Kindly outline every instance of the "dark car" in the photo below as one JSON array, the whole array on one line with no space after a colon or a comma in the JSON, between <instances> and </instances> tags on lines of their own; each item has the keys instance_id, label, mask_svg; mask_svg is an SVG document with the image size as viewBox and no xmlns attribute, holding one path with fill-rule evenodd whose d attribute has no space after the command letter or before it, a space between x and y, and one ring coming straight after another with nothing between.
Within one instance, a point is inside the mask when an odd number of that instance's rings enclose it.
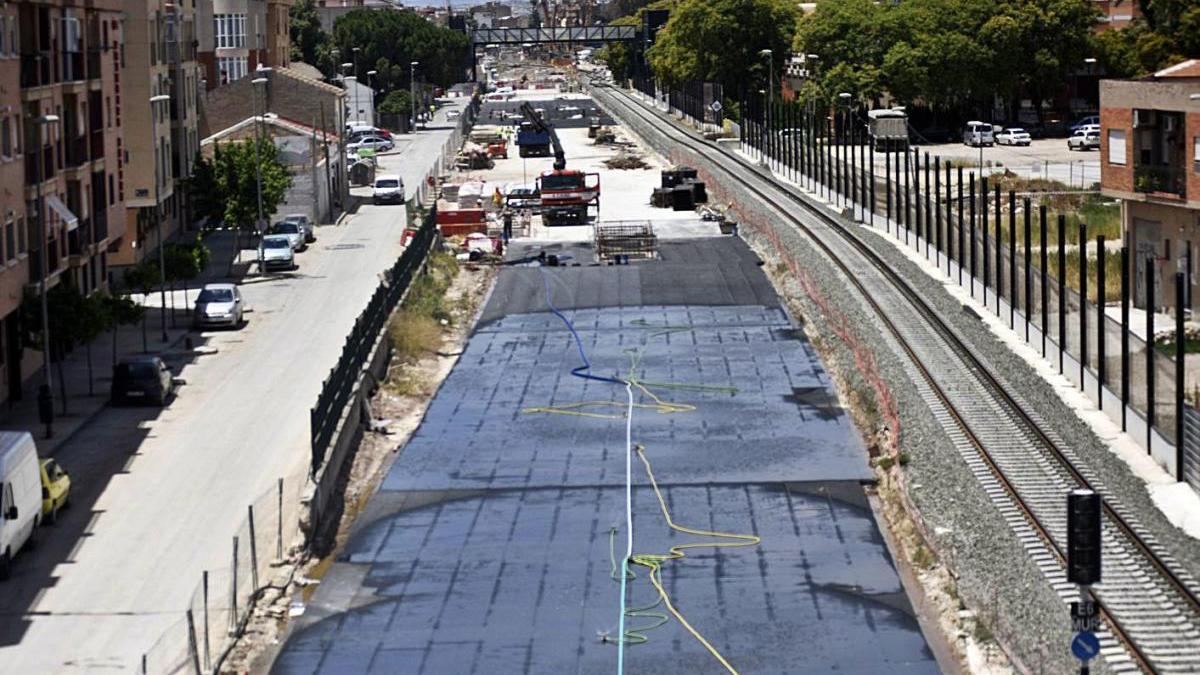
<instances>
[{"instance_id":1,"label":"dark car","mask_svg":"<svg viewBox=\"0 0 1200 675\"><path fill-rule=\"evenodd\" d=\"M175 384L170 370L160 357L154 356L131 356L122 359L114 368L111 393L113 403L130 403L136 401L147 401L163 407L173 394Z\"/></svg>"}]
</instances>

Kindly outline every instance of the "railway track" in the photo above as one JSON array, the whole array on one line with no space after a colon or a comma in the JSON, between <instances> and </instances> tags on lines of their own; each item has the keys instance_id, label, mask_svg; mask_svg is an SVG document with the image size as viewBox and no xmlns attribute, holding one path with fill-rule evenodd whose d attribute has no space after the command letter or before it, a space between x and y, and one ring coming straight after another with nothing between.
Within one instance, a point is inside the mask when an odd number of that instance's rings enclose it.
<instances>
[{"instance_id":1,"label":"railway track","mask_svg":"<svg viewBox=\"0 0 1200 675\"><path fill-rule=\"evenodd\" d=\"M905 366L920 393L993 504L1064 603L1079 599L1076 587L1065 579L1066 495L1075 488L1090 488L1105 498L1102 543L1104 554L1103 582L1092 589L1102 617L1101 654L1112 672L1200 673L1200 601L1197 582L1113 496L1060 436L1008 385L981 361L912 285L884 261L863 238L859 228L822 212L766 171L733 152L698 138L625 92L602 83L593 83L598 99L645 123L669 140L708 160L713 173L726 175L808 237L840 269L865 303L877 314L885 330L907 357ZM797 217L797 206L808 218ZM1065 603L1063 621L1069 620Z\"/></svg>"}]
</instances>

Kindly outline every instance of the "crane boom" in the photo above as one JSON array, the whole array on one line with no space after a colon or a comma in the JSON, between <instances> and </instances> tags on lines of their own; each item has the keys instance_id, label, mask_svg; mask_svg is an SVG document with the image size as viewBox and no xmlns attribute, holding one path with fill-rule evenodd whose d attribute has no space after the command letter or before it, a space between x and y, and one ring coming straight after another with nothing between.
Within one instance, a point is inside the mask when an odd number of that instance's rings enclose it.
<instances>
[{"instance_id":1,"label":"crane boom","mask_svg":"<svg viewBox=\"0 0 1200 675\"><path fill-rule=\"evenodd\" d=\"M553 147L554 159L553 169L561 171L566 168L566 160L564 150L553 126L546 123L528 101L521 104L520 111L536 131L547 134Z\"/></svg>"}]
</instances>

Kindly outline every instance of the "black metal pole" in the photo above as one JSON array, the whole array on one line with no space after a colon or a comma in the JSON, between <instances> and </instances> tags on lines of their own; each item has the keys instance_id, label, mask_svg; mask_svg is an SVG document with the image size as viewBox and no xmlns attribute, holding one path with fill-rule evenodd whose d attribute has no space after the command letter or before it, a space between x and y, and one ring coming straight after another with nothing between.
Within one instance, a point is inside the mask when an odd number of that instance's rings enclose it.
<instances>
[{"instance_id":1,"label":"black metal pole","mask_svg":"<svg viewBox=\"0 0 1200 675\"><path fill-rule=\"evenodd\" d=\"M1103 411L1103 396L1106 383L1106 328L1107 324L1105 308L1106 304L1106 260L1105 239L1104 235L1097 235L1097 286L1096 290L1098 314L1097 329L1097 376L1098 408Z\"/></svg>"},{"instance_id":2,"label":"black metal pole","mask_svg":"<svg viewBox=\"0 0 1200 675\"><path fill-rule=\"evenodd\" d=\"M1031 226L1030 199L1026 196L1023 200L1023 215L1024 237L1023 247L1024 255L1024 301L1025 323L1025 341L1029 343L1030 325L1033 319L1032 284Z\"/></svg>"},{"instance_id":3,"label":"black metal pole","mask_svg":"<svg viewBox=\"0 0 1200 675\"><path fill-rule=\"evenodd\" d=\"M1058 318L1059 330L1058 334L1059 344L1059 373L1063 374L1064 362L1064 353L1067 347L1066 328L1066 307L1067 301L1065 281L1066 273L1066 258L1065 215L1061 214L1058 217L1058 250L1057 254L1058 262L1057 286L1058 294Z\"/></svg>"},{"instance_id":4,"label":"black metal pole","mask_svg":"<svg viewBox=\"0 0 1200 675\"><path fill-rule=\"evenodd\" d=\"M930 165L928 151L924 155L924 208L925 212L926 248L925 252L927 260L929 256L931 241L940 236L940 233L932 236L930 231L933 224L933 219L930 214L931 208L930 169Z\"/></svg>"},{"instance_id":5,"label":"black metal pole","mask_svg":"<svg viewBox=\"0 0 1200 675\"><path fill-rule=\"evenodd\" d=\"M1183 417L1184 411L1185 346L1186 340L1184 324L1184 310L1185 276L1182 271L1177 271L1175 277L1175 296L1176 300L1175 315L1175 376L1174 399L1176 419L1175 440L1176 462L1176 479L1181 483L1184 479L1184 421Z\"/></svg>"},{"instance_id":6,"label":"black metal pole","mask_svg":"<svg viewBox=\"0 0 1200 675\"><path fill-rule=\"evenodd\" d=\"M957 170L957 217L956 221L958 252L958 285L962 286L963 280L963 268L966 261L964 242L965 238L964 203L964 179L963 167L960 165Z\"/></svg>"},{"instance_id":7,"label":"black metal pole","mask_svg":"<svg viewBox=\"0 0 1200 675\"><path fill-rule=\"evenodd\" d=\"M1145 335L1147 401L1146 420L1147 418L1146 439L1147 454L1151 454L1152 432L1155 415L1154 328L1154 316L1155 306L1153 294L1154 280L1154 258L1146 258L1144 295L1146 312Z\"/></svg>"},{"instance_id":8,"label":"black metal pole","mask_svg":"<svg viewBox=\"0 0 1200 675\"><path fill-rule=\"evenodd\" d=\"M975 175L973 171L969 174L970 212L970 235L969 239L970 253L970 296L974 299L976 268L976 202Z\"/></svg>"},{"instance_id":9,"label":"black metal pole","mask_svg":"<svg viewBox=\"0 0 1200 675\"><path fill-rule=\"evenodd\" d=\"M981 173L980 180L980 217L983 265L982 284L983 302L985 310L988 303L988 290L991 274L990 270L989 231L989 200L988 177Z\"/></svg>"},{"instance_id":10,"label":"black metal pole","mask_svg":"<svg viewBox=\"0 0 1200 675\"><path fill-rule=\"evenodd\" d=\"M953 243L954 239L952 225L952 208L953 200L952 177L950 162L948 160L945 166L946 198L945 217L946 239L947 278L951 277L951 263L954 259ZM961 258L961 245L958 253Z\"/></svg>"},{"instance_id":11,"label":"black metal pole","mask_svg":"<svg viewBox=\"0 0 1200 675\"><path fill-rule=\"evenodd\" d=\"M1130 323L1130 258L1128 248L1124 245L1121 249L1121 351L1121 419L1122 431L1127 431L1127 411L1130 395L1130 360L1129 345Z\"/></svg>"},{"instance_id":12,"label":"black metal pole","mask_svg":"<svg viewBox=\"0 0 1200 675\"><path fill-rule=\"evenodd\" d=\"M903 195L902 218L904 222L905 230L905 240L906 246L909 242L909 236L912 228L910 186L909 154L906 149L904 152L903 173Z\"/></svg>"},{"instance_id":13,"label":"black metal pole","mask_svg":"<svg viewBox=\"0 0 1200 675\"><path fill-rule=\"evenodd\" d=\"M1080 259L1079 270L1079 284L1080 308L1079 321L1081 345L1079 370L1081 391L1086 392L1085 380L1086 368L1088 360L1087 327L1087 262L1086 255L1087 251L1086 242L1087 236L1086 223L1080 222L1078 226L1079 231L1078 244L1078 250Z\"/></svg>"},{"instance_id":14,"label":"black metal pole","mask_svg":"<svg viewBox=\"0 0 1200 675\"><path fill-rule=\"evenodd\" d=\"M995 257L996 269L995 284L996 316L1000 316L1000 304L1003 293L1003 268L1002 214L1001 203L1001 191L998 184L993 186L994 191L995 233Z\"/></svg>"},{"instance_id":15,"label":"black metal pole","mask_svg":"<svg viewBox=\"0 0 1200 675\"><path fill-rule=\"evenodd\" d=\"M912 153L913 161L913 174L914 204L916 244L919 253L922 238L928 235L924 233L923 223L923 219L921 211L921 174L920 149L914 148Z\"/></svg>"},{"instance_id":16,"label":"black metal pole","mask_svg":"<svg viewBox=\"0 0 1200 675\"><path fill-rule=\"evenodd\" d=\"M935 240L936 262L940 269L943 250L942 213L942 208L937 202L942 196L940 177L941 173L941 167L940 156L935 156L933 165L934 193L935 197L933 201L935 224Z\"/></svg>"},{"instance_id":17,"label":"black metal pole","mask_svg":"<svg viewBox=\"0 0 1200 675\"><path fill-rule=\"evenodd\" d=\"M1049 330L1048 274L1047 225L1047 209L1045 204L1041 204L1039 208L1040 238L1040 251L1041 283L1040 287L1041 311L1041 356L1046 358L1047 342Z\"/></svg>"},{"instance_id":18,"label":"black metal pole","mask_svg":"<svg viewBox=\"0 0 1200 675\"><path fill-rule=\"evenodd\" d=\"M868 136L866 139L870 180L869 191L869 212L870 224L873 228L875 211L877 207L876 200L876 179L874 171L875 164L874 155L874 141Z\"/></svg>"},{"instance_id":19,"label":"black metal pole","mask_svg":"<svg viewBox=\"0 0 1200 675\"><path fill-rule=\"evenodd\" d=\"M886 204L886 215L888 223L887 227L890 231L890 223L893 217L892 206L891 171L891 155L885 146L884 150L886 167L885 172L886 178L885 182Z\"/></svg>"},{"instance_id":20,"label":"black metal pole","mask_svg":"<svg viewBox=\"0 0 1200 675\"><path fill-rule=\"evenodd\" d=\"M1016 246L1017 236L1015 207L1016 209L1015 191L1009 190L1009 225L1008 229L1009 243L1009 291L1010 313L1010 329L1015 329L1015 313L1019 298L1019 294L1017 290L1017 275L1018 267L1016 255Z\"/></svg>"}]
</instances>

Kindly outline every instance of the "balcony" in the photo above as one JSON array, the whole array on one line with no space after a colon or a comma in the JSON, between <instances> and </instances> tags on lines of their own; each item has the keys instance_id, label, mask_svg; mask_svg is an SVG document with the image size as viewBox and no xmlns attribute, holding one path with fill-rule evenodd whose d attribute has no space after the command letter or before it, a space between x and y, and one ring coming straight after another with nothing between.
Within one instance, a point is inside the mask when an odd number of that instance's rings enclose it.
<instances>
[{"instance_id":1,"label":"balcony","mask_svg":"<svg viewBox=\"0 0 1200 675\"><path fill-rule=\"evenodd\" d=\"M102 244L108 237L107 209L102 209L95 212L93 219L93 244Z\"/></svg>"},{"instance_id":2,"label":"balcony","mask_svg":"<svg viewBox=\"0 0 1200 675\"><path fill-rule=\"evenodd\" d=\"M22 88L30 88L53 83L51 53L47 51L29 54L22 54L20 71Z\"/></svg>"},{"instance_id":3,"label":"balcony","mask_svg":"<svg viewBox=\"0 0 1200 675\"><path fill-rule=\"evenodd\" d=\"M32 186L48 179L55 174L54 149L50 144L43 147L42 161L39 166L37 151L25 153L25 185ZM39 169L41 170L39 182Z\"/></svg>"},{"instance_id":4,"label":"balcony","mask_svg":"<svg viewBox=\"0 0 1200 675\"><path fill-rule=\"evenodd\" d=\"M102 77L102 72L101 63L102 53L101 49L91 48L87 52L86 57L87 75L87 79L92 80L100 80Z\"/></svg>"},{"instance_id":5,"label":"balcony","mask_svg":"<svg viewBox=\"0 0 1200 675\"><path fill-rule=\"evenodd\" d=\"M1152 194L1182 198L1186 197L1186 174L1182 168L1177 166L1155 165L1142 164L1134 166L1134 190L1139 193Z\"/></svg>"},{"instance_id":6,"label":"balcony","mask_svg":"<svg viewBox=\"0 0 1200 675\"><path fill-rule=\"evenodd\" d=\"M65 141L66 150L65 167L69 169L78 168L89 161L89 144L87 135L81 135Z\"/></svg>"},{"instance_id":7,"label":"balcony","mask_svg":"<svg viewBox=\"0 0 1200 675\"><path fill-rule=\"evenodd\" d=\"M63 82L67 82L82 81L86 79L86 75L84 67L84 54L81 52L62 52L60 55L62 66Z\"/></svg>"},{"instance_id":8,"label":"balcony","mask_svg":"<svg viewBox=\"0 0 1200 675\"><path fill-rule=\"evenodd\" d=\"M103 129L97 128L90 132L90 156L93 160L105 158L105 138Z\"/></svg>"}]
</instances>

